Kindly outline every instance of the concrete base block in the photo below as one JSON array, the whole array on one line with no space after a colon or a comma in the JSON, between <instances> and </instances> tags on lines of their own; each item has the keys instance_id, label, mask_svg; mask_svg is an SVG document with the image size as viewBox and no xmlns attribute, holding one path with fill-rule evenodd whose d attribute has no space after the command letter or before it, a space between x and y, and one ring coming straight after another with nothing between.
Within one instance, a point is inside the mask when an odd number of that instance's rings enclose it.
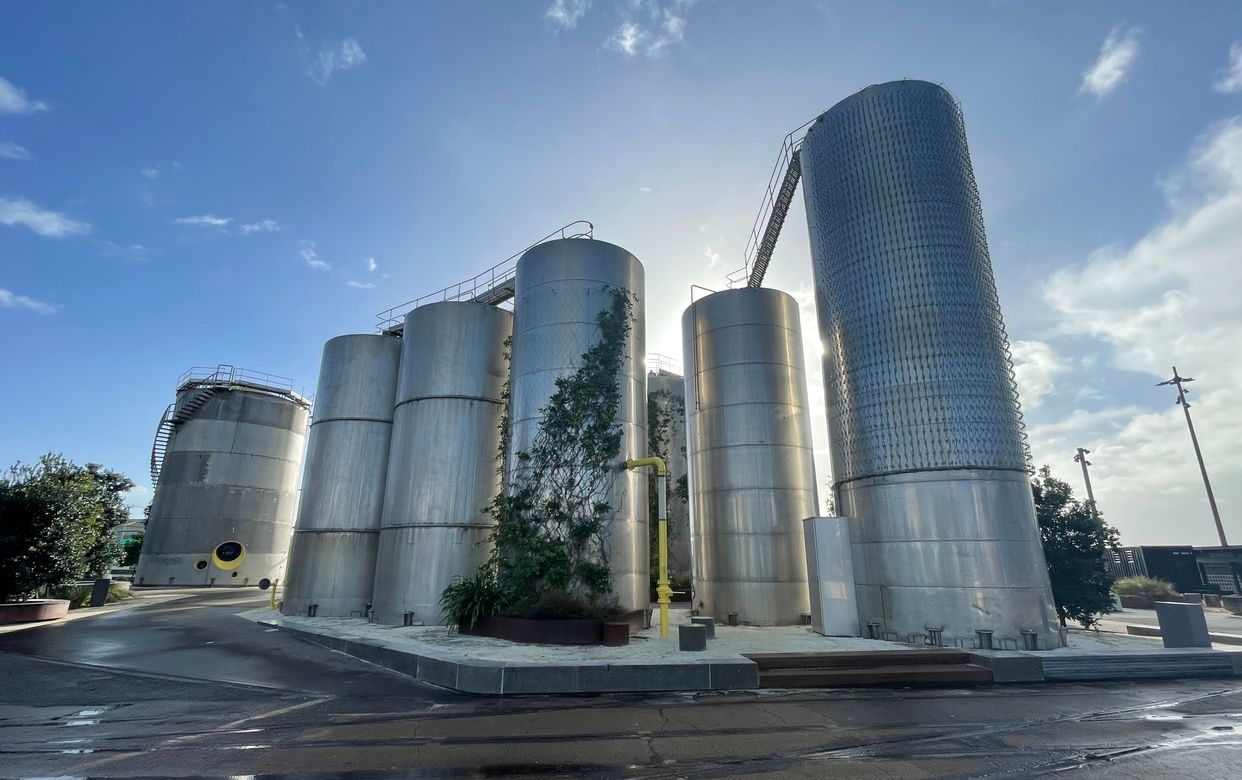
<instances>
[{"instance_id":1,"label":"concrete base block","mask_svg":"<svg viewBox=\"0 0 1242 780\"><path fill-rule=\"evenodd\" d=\"M1211 642L1202 605L1170 602L1155 602L1155 607L1164 646L1168 648L1193 647L1211 648Z\"/></svg>"},{"instance_id":2,"label":"concrete base block","mask_svg":"<svg viewBox=\"0 0 1242 780\"><path fill-rule=\"evenodd\" d=\"M691 623L695 625L702 625L706 627L707 639L711 640L716 638L715 627L715 622L713 617L691 617Z\"/></svg>"},{"instance_id":3,"label":"concrete base block","mask_svg":"<svg viewBox=\"0 0 1242 780\"><path fill-rule=\"evenodd\" d=\"M699 624L679 625L679 649L682 651L705 651L707 643L707 627Z\"/></svg>"},{"instance_id":4,"label":"concrete base block","mask_svg":"<svg viewBox=\"0 0 1242 780\"><path fill-rule=\"evenodd\" d=\"M1043 682L1045 678L1042 659L1038 656L1017 652L995 651L968 652L970 663L990 669L995 683Z\"/></svg>"}]
</instances>

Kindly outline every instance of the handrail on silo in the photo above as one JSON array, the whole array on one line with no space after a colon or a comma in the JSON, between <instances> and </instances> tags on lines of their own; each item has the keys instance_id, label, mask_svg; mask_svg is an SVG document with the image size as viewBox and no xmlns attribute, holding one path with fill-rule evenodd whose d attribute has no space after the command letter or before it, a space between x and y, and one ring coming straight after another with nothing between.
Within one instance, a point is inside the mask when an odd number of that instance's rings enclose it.
<instances>
[{"instance_id":1,"label":"handrail on silo","mask_svg":"<svg viewBox=\"0 0 1242 780\"><path fill-rule=\"evenodd\" d=\"M553 231L477 275L385 310L376 315L378 332L398 334L402 332L404 316L411 310L428 303L450 301L476 300L497 305L512 297L511 293L504 296L486 296L489 292L500 289L515 280L517 260L528 250L555 237L563 239L582 238L593 239L594 224L587 220L575 220ZM585 228L575 230L576 226L585 226Z\"/></svg>"}]
</instances>

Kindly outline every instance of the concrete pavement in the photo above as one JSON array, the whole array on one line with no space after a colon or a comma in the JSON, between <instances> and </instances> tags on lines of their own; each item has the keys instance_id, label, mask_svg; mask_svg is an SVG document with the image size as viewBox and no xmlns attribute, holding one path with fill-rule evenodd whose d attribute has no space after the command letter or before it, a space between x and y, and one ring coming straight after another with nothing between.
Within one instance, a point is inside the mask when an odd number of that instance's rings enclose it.
<instances>
[{"instance_id":1,"label":"concrete pavement","mask_svg":"<svg viewBox=\"0 0 1242 780\"><path fill-rule=\"evenodd\" d=\"M144 776L309 775L398 773L417 776L489 776L710 777L785 776L924 777L1031 776L1055 772L1130 777L1218 775L1222 767L1242 763L1242 686L1233 680L990 687L971 691L833 691L485 699L454 695L235 617L233 613L262 604L259 594L210 590L172 601L0 636L0 776Z\"/></svg>"}]
</instances>

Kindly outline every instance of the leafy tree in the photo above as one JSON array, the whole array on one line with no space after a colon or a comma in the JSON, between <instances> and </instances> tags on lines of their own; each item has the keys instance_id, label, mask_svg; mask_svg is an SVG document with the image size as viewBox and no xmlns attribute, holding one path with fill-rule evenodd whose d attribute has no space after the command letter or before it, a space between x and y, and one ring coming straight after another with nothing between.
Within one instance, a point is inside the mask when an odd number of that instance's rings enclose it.
<instances>
[{"instance_id":1,"label":"leafy tree","mask_svg":"<svg viewBox=\"0 0 1242 780\"><path fill-rule=\"evenodd\" d=\"M46 454L34 465L17 464L0 478L0 601L21 598L84 576L101 573L120 552L112 531L127 516L122 494L134 485L124 475L104 469L96 464L80 467L60 455Z\"/></svg>"},{"instance_id":2,"label":"leafy tree","mask_svg":"<svg viewBox=\"0 0 1242 780\"><path fill-rule=\"evenodd\" d=\"M1052 476L1050 467L1045 465L1038 472L1032 483L1037 518L1058 616L1063 626L1071 619L1088 629L1097 624L1098 616L1112 612L1111 587L1114 579L1105 564L1106 554L1119 546L1118 531L1105 523L1091 504L1074 500L1069 484Z\"/></svg>"}]
</instances>

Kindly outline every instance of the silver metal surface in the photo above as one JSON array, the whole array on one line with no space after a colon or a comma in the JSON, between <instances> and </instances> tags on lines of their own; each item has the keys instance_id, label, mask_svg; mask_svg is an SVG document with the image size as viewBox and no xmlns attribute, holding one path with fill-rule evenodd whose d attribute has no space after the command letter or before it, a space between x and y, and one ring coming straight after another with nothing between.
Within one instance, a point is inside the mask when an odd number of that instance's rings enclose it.
<instances>
[{"instance_id":1,"label":"silver metal surface","mask_svg":"<svg viewBox=\"0 0 1242 780\"><path fill-rule=\"evenodd\" d=\"M668 473L667 499L669 575L674 580L692 576L691 536L688 500L678 495L678 484L688 473L684 394L685 396L685 381L683 376L666 368L658 368L647 373L649 415L653 412L669 416L668 432L661 444ZM652 356L647 357L647 367L652 368ZM651 523L659 518L649 517Z\"/></svg>"},{"instance_id":2,"label":"silver metal surface","mask_svg":"<svg viewBox=\"0 0 1242 780\"><path fill-rule=\"evenodd\" d=\"M455 576L472 576L490 555L491 518L484 511L500 490L498 454L502 391L506 376L504 343L511 333L513 314L495 306L470 302L441 302L421 306L408 314L406 321L373 594L374 617L379 622L401 626L405 612L415 612L415 621L437 625L445 619L439 605L441 594Z\"/></svg>"},{"instance_id":3,"label":"silver metal surface","mask_svg":"<svg viewBox=\"0 0 1242 780\"><path fill-rule=\"evenodd\" d=\"M856 636L860 635L849 527L850 518L837 516L806 518L803 522L806 545L812 627L815 632L828 636Z\"/></svg>"},{"instance_id":4,"label":"silver metal surface","mask_svg":"<svg viewBox=\"0 0 1242 780\"><path fill-rule=\"evenodd\" d=\"M163 460L135 578L137 584L152 586L255 586L261 578L283 578L293 519L308 416L307 404L300 396L282 389L262 389L250 381L181 381L174 406L178 419L171 432ZM228 571L213 563L212 550L226 541L241 542L246 554L240 565Z\"/></svg>"},{"instance_id":5,"label":"silver metal surface","mask_svg":"<svg viewBox=\"0 0 1242 780\"><path fill-rule=\"evenodd\" d=\"M1019 406L960 109L948 91L927 82L903 81L872 86L842 101L816 120L801 144L804 189L814 263L834 484L839 512L855 518L855 559L861 620L882 620L886 631L905 637L931 623L945 626L945 636L991 629L997 637L1019 637L1021 629L1036 629L1046 646L1055 646L1057 631L1026 478L1027 460ZM893 484L903 484L899 500L892 498Z\"/></svg>"},{"instance_id":6,"label":"silver metal surface","mask_svg":"<svg viewBox=\"0 0 1242 780\"><path fill-rule=\"evenodd\" d=\"M616 513L607 533L614 592L623 611L643 610L650 601L647 477L639 471L626 471L625 460L647 456L647 401L645 356L644 271L640 262L625 249L599 240L573 238L542 243L528 250L518 262L512 354L511 412L512 436L507 475L513 477L515 453L529 449L538 433L542 410L556 390L555 381L576 371L580 356L599 340L597 314L613 305L609 288L624 289L634 296L632 312L634 319L625 348L619 413L622 441L615 478L605 497Z\"/></svg>"},{"instance_id":7,"label":"silver metal surface","mask_svg":"<svg viewBox=\"0 0 1242 780\"><path fill-rule=\"evenodd\" d=\"M810 420L798 306L791 296L773 289L741 288L712 294L693 303L682 316L683 358L686 365L686 406L696 607L719 619L736 612L740 621L758 625L797 625L810 608L802 519L816 515L817 501Z\"/></svg>"},{"instance_id":8,"label":"silver metal surface","mask_svg":"<svg viewBox=\"0 0 1242 780\"><path fill-rule=\"evenodd\" d=\"M402 341L389 335L349 335L332 338L325 344L308 443L297 519L281 611L289 615L304 615L308 605L317 604L316 616L365 616L371 601Z\"/></svg>"}]
</instances>

